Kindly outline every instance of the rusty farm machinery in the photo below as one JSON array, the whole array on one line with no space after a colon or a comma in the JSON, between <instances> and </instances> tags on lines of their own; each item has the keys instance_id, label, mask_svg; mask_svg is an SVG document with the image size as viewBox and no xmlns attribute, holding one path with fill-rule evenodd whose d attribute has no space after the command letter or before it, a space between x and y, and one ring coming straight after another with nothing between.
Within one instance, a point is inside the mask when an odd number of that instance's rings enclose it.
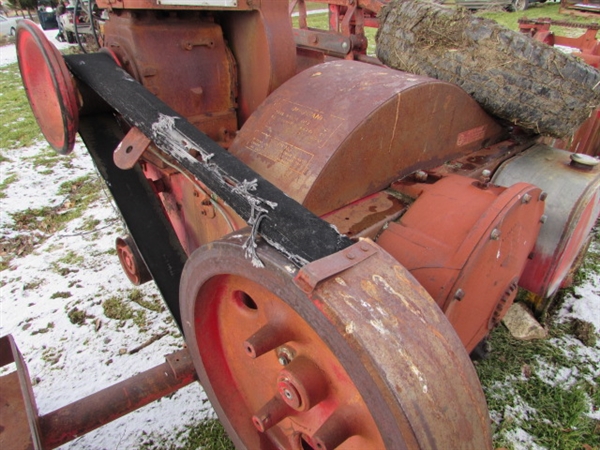
<instances>
[{"instance_id":1,"label":"rusty farm machinery","mask_svg":"<svg viewBox=\"0 0 600 450\"><path fill-rule=\"evenodd\" d=\"M44 136L58 153L70 153L78 132L127 223L129 234L116 242L124 272L135 285L153 280L185 337L187 349L169 357L164 365L44 416L38 414L24 362L11 336L1 339L2 365L15 361L19 369L1 382L15 412L20 404L27 419L12 428L16 448L54 448L198 378L236 447L252 449L374 449L493 448L486 402L469 355L500 322L521 287L533 293L534 309L541 313L580 259L600 211L599 127L592 128L575 152L569 150L577 130L554 146L540 140L541 119L533 126L490 115L463 87L396 67L398 14L419 18L420 9L404 10L411 1L341 0L322 2L329 12L329 31L309 28L305 1L259 0L96 0L105 13L99 52L62 56L33 23L22 20L17 35L19 65L29 101ZM600 78L597 70L570 57L563 67L574 71L572 78L597 88ZM378 58L366 55L365 27L379 27ZM529 43L521 50L545 55L556 51L515 32ZM594 97L584 119L599 121ZM574 99L570 110L562 110L563 117L582 112ZM290 22L291 10L299 12L297 29Z\"/></svg>"}]
</instances>

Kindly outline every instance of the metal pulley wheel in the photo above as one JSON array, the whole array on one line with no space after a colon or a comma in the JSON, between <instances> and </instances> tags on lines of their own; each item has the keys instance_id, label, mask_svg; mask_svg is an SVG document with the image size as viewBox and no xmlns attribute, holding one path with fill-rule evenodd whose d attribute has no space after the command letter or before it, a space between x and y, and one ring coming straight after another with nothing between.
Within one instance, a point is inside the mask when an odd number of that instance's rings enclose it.
<instances>
[{"instance_id":1,"label":"metal pulley wheel","mask_svg":"<svg viewBox=\"0 0 600 450\"><path fill-rule=\"evenodd\" d=\"M149 271L143 259L135 242L131 236L128 235L123 238L120 237L116 239L116 246L117 254L123 270L127 277L134 285L138 286L151 280L152 276Z\"/></svg>"},{"instance_id":2,"label":"metal pulley wheel","mask_svg":"<svg viewBox=\"0 0 600 450\"><path fill-rule=\"evenodd\" d=\"M488 413L482 391L470 360L447 320L432 300L403 267L371 241L365 240L329 257L325 267L344 266L348 268L319 282L309 295L294 282L299 270L273 248L263 243L258 243L257 254L266 267L257 269L243 254L248 232L240 232L200 248L188 260L182 277L180 299L183 329L200 380L225 428L238 448L261 449L315 449L492 448ZM311 263L300 272L311 269Z\"/></svg>"},{"instance_id":3,"label":"metal pulley wheel","mask_svg":"<svg viewBox=\"0 0 600 450\"><path fill-rule=\"evenodd\" d=\"M44 136L53 148L60 154L67 154L72 151L79 123L77 90L73 79L59 51L52 45L38 26L30 20L21 20L17 27L16 47L19 67L28 99L38 124Z\"/></svg>"}]
</instances>

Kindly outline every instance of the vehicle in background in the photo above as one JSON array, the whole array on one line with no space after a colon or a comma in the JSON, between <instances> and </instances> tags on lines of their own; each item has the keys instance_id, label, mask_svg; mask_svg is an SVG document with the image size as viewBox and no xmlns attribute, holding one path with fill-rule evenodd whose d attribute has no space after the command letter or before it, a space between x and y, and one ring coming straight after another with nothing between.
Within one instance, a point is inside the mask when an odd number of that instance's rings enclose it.
<instances>
[{"instance_id":1,"label":"vehicle in background","mask_svg":"<svg viewBox=\"0 0 600 450\"><path fill-rule=\"evenodd\" d=\"M37 13L40 25L43 30L54 29L58 28L58 25L56 15L56 2L51 0L38 0L38 4Z\"/></svg>"},{"instance_id":2,"label":"vehicle in background","mask_svg":"<svg viewBox=\"0 0 600 450\"><path fill-rule=\"evenodd\" d=\"M5 35L14 36L16 33L17 22L21 19L18 17L8 17L0 14L0 35Z\"/></svg>"}]
</instances>

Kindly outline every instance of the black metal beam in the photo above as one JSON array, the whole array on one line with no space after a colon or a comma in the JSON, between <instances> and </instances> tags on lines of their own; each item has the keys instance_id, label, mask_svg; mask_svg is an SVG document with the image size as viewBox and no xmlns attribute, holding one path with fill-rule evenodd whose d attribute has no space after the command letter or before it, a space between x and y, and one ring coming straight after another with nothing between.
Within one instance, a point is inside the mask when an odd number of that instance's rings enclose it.
<instances>
[{"instance_id":1,"label":"black metal beam","mask_svg":"<svg viewBox=\"0 0 600 450\"><path fill-rule=\"evenodd\" d=\"M119 67L109 55L102 53L83 55L71 55L64 57L68 67L77 78L97 93L131 125L140 129L157 147L221 198L251 225L255 223L262 237L299 266L337 252L351 245L352 241L298 203L226 151L151 93ZM200 153L201 160L194 157L189 153Z\"/></svg>"},{"instance_id":2,"label":"black metal beam","mask_svg":"<svg viewBox=\"0 0 600 450\"><path fill-rule=\"evenodd\" d=\"M166 303L181 330L181 322L179 302L179 285L182 271L187 257L172 227L163 210L159 200L139 167L124 171L118 168L113 161L113 152L123 137L123 132L112 114L101 114L92 116L85 116L80 119L79 132L99 172L104 179L151 274Z\"/></svg>"}]
</instances>

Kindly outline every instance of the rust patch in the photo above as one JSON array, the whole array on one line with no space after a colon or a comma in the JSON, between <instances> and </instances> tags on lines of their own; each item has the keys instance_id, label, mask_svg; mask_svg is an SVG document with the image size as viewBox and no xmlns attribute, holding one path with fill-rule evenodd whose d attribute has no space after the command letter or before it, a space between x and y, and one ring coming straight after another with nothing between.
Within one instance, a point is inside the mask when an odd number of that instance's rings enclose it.
<instances>
[{"instance_id":1,"label":"rust patch","mask_svg":"<svg viewBox=\"0 0 600 450\"><path fill-rule=\"evenodd\" d=\"M483 125L463 132L458 134L457 138L457 142L456 144L459 148L469 144L480 141L484 139L487 126Z\"/></svg>"}]
</instances>

